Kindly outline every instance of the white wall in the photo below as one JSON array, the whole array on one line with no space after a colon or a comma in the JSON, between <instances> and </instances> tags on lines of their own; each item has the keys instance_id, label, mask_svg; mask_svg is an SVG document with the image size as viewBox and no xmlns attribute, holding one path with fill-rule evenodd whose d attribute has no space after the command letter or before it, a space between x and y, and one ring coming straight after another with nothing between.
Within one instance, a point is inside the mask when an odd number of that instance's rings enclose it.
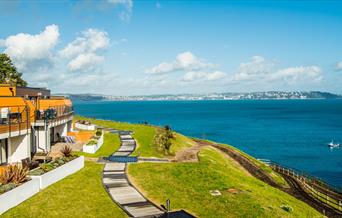
<instances>
[{"instance_id":1,"label":"white wall","mask_svg":"<svg viewBox=\"0 0 342 218\"><path fill-rule=\"evenodd\" d=\"M88 125L77 123L75 123L75 128L83 130L89 130L91 131L96 129L95 125L92 124Z\"/></svg>"},{"instance_id":2,"label":"white wall","mask_svg":"<svg viewBox=\"0 0 342 218\"><path fill-rule=\"evenodd\" d=\"M40 183L39 179L35 178L33 178L33 179L29 181L24 183L16 188L13 189L0 195L0 215L9 209L16 206L40 191Z\"/></svg>"},{"instance_id":3,"label":"white wall","mask_svg":"<svg viewBox=\"0 0 342 218\"><path fill-rule=\"evenodd\" d=\"M42 151L48 149L47 151L49 151L50 147L50 132L48 128L46 132L44 129L44 126L40 126L42 127L35 127L36 142L37 150L38 151Z\"/></svg>"},{"instance_id":4,"label":"white wall","mask_svg":"<svg viewBox=\"0 0 342 218\"><path fill-rule=\"evenodd\" d=\"M40 181L40 188L43 189L56 182L66 177L67 176L72 174L76 172L84 167L84 156L81 156L61 166L57 167L57 168L39 176L30 176L33 178L38 178Z\"/></svg>"},{"instance_id":5,"label":"white wall","mask_svg":"<svg viewBox=\"0 0 342 218\"><path fill-rule=\"evenodd\" d=\"M57 139L57 134L58 132L61 137L63 136L67 136L67 123L65 123L54 127L55 128L54 135L54 141L58 140Z\"/></svg>"},{"instance_id":6,"label":"white wall","mask_svg":"<svg viewBox=\"0 0 342 218\"><path fill-rule=\"evenodd\" d=\"M12 137L8 140L8 149L9 157L8 159L9 163L21 162L21 160L26 158L29 157L30 157L30 134L27 134L27 135Z\"/></svg>"}]
</instances>

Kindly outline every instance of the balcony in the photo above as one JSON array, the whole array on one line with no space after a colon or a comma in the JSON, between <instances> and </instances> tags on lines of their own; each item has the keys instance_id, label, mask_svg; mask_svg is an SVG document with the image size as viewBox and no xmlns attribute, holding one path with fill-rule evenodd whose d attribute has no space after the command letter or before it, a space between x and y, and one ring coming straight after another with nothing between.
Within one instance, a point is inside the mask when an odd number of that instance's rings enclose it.
<instances>
[{"instance_id":1,"label":"balcony","mask_svg":"<svg viewBox=\"0 0 342 218\"><path fill-rule=\"evenodd\" d=\"M28 118L29 116L29 111L27 107L25 106L20 106L16 107L10 106L1 106L0 121L0 138L7 138L20 135L27 134L30 130L30 122Z\"/></svg>"},{"instance_id":2,"label":"balcony","mask_svg":"<svg viewBox=\"0 0 342 218\"><path fill-rule=\"evenodd\" d=\"M62 106L56 106L50 107L44 110L36 110L35 115L35 126L42 126L46 124L53 123L63 123L68 121L71 120L73 112L73 108L74 107L70 106L60 105Z\"/></svg>"}]
</instances>

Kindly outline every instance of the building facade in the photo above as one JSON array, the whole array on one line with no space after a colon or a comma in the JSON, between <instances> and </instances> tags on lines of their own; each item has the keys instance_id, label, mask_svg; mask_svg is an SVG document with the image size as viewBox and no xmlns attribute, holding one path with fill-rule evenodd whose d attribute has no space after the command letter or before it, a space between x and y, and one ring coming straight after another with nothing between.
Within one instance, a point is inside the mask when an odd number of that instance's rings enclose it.
<instances>
[{"instance_id":1,"label":"building facade","mask_svg":"<svg viewBox=\"0 0 342 218\"><path fill-rule=\"evenodd\" d=\"M15 87L7 85L0 85L0 164L15 163L27 158L31 158L38 152L48 153L55 142L62 140L72 129L73 109L71 100L65 97L51 96L50 90L41 88Z\"/></svg>"}]
</instances>

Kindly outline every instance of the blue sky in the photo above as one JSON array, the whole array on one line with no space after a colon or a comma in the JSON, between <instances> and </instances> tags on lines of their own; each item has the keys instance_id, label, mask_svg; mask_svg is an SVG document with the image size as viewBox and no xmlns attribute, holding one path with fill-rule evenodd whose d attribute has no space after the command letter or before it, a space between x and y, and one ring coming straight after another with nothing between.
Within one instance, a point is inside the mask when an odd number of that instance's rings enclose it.
<instances>
[{"instance_id":1,"label":"blue sky","mask_svg":"<svg viewBox=\"0 0 342 218\"><path fill-rule=\"evenodd\" d=\"M342 1L162 1L100 0L90 1L0 1L0 50L8 53L31 86L45 86L56 92L89 93L98 93L120 95L182 93L235 92L279 90L315 90L328 91L342 94Z\"/></svg>"}]
</instances>

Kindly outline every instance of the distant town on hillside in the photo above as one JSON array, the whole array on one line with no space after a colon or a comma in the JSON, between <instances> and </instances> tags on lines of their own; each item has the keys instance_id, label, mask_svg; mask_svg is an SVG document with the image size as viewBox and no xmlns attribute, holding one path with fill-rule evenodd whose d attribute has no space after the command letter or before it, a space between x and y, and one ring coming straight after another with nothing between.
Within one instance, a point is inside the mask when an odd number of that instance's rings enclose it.
<instances>
[{"instance_id":1,"label":"distant town on hillside","mask_svg":"<svg viewBox=\"0 0 342 218\"><path fill-rule=\"evenodd\" d=\"M147 95L125 96L104 95L100 94L58 94L61 95L67 96L74 101L152 101L175 100L251 100L286 99L335 99L342 98L342 95L335 94L326 92L314 91L307 92L299 91L290 92L278 91L270 91L266 92L259 92L237 93L221 93L199 94L176 94L154 95Z\"/></svg>"}]
</instances>

